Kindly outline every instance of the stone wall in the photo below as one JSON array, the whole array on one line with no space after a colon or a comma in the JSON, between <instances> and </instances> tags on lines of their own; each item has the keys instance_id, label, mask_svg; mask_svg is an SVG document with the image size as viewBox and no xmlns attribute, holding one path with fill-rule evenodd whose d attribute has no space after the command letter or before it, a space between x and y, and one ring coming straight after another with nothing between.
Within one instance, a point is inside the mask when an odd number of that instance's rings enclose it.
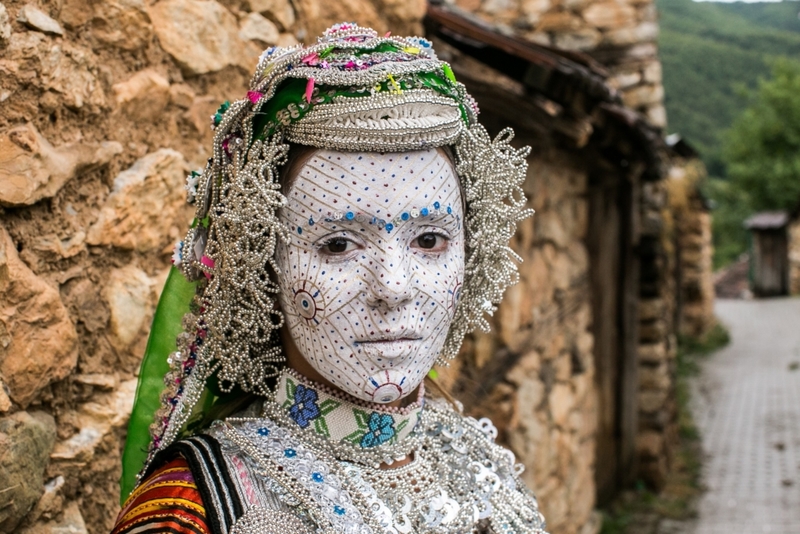
<instances>
[{"instance_id":1,"label":"stone wall","mask_svg":"<svg viewBox=\"0 0 800 534\"><path fill-rule=\"evenodd\" d=\"M787 229L788 250L789 262L789 289L790 295L800 295L800 219L795 215L790 222Z\"/></svg>"},{"instance_id":2,"label":"stone wall","mask_svg":"<svg viewBox=\"0 0 800 534\"><path fill-rule=\"evenodd\" d=\"M135 387L135 378L157 298L167 274L172 245L183 232L191 214L185 207L183 185L186 172L204 164L210 142L209 117L223 100L242 97L261 50L272 44L288 45L315 35L334 22L356 19L381 31L420 33L425 1L351 0L342 3L313 0L164 0L157 2L141 0L4 0L0 5L0 371L0 532L44 533L55 532L108 532L118 509L120 450Z\"/></svg>"},{"instance_id":3,"label":"stone wall","mask_svg":"<svg viewBox=\"0 0 800 534\"><path fill-rule=\"evenodd\" d=\"M670 276L675 267L675 249L670 238L671 220L668 216L667 189L663 182L647 184L643 189L642 200L642 236L640 246L642 250L642 261L639 310L639 395L637 449L638 457L638 469L637 478L652 488L659 489L663 487L672 462L672 452L677 430L677 407L675 393L677 343L674 318L676 288L674 278Z\"/></svg>"},{"instance_id":4,"label":"stone wall","mask_svg":"<svg viewBox=\"0 0 800 534\"><path fill-rule=\"evenodd\" d=\"M644 114L654 126L665 127L666 113L663 103L664 95L661 64L658 58L656 41L659 31L657 11L653 0L454 0L457 5L495 23L505 24L508 32L531 41L563 50L587 53L604 65L610 72L609 85L619 90L624 103L629 107Z\"/></svg>"},{"instance_id":5,"label":"stone wall","mask_svg":"<svg viewBox=\"0 0 800 534\"><path fill-rule=\"evenodd\" d=\"M700 185L707 175L704 165L696 158L685 159L676 158L669 174L667 182L669 204L667 217L672 221L671 238L677 257L674 275L677 292L676 329L680 335L701 339L716 323L713 310L714 302L713 271L713 245L711 231L711 213L700 191Z\"/></svg>"}]
</instances>

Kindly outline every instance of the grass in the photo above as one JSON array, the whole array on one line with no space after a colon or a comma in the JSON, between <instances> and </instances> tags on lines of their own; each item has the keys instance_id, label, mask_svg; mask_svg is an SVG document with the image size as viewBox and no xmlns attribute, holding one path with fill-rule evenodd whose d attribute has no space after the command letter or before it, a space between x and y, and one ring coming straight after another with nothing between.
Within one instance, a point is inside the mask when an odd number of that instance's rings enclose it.
<instances>
[{"instance_id":1,"label":"grass","mask_svg":"<svg viewBox=\"0 0 800 534\"><path fill-rule=\"evenodd\" d=\"M678 441L671 469L664 488L660 493L656 493L639 483L635 489L625 492L603 512L602 534L652 534L661 519L688 520L695 516L697 499L703 491L701 480L702 456L700 433L695 424L689 407L690 397L689 379L700 372L699 360L728 344L730 339L727 330L718 324L701 338L680 337L678 346L676 391L678 407Z\"/></svg>"}]
</instances>

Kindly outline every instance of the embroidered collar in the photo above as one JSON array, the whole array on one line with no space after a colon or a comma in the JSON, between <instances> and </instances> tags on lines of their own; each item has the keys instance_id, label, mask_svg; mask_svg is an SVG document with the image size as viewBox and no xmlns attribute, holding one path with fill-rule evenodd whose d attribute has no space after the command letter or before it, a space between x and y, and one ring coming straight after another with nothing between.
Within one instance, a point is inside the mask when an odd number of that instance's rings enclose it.
<instances>
[{"instance_id":1,"label":"embroidered collar","mask_svg":"<svg viewBox=\"0 0 800 534\"><path fill-rule=\"evenodd\" d=\"M344 442L361 449L366 449L399 443L412 433L419 421L424 403L424 386L420 385L417 401L403 408L387 407L362 401L344 393L306 379L293 370L285 369L280 376L274 399L277 405L281 407L295 424L302 429L313 428L315 433L334 442Z\"/></svg>"}]
</instances>

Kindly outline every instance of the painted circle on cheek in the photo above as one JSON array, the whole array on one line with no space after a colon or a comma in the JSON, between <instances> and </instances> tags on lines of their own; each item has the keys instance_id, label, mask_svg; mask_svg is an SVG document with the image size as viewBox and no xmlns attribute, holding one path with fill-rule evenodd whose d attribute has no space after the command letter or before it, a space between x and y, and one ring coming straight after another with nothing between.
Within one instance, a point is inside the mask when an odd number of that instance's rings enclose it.
<instances>
[{"instance_id":1,"label":"painted circle on cheek","mask_svg":"<svg viewBox=\"0 0 800 534\"><path fill-rule=\"evenodd\" d=\"M319 289L312 283L307 280L302 280L293 287L294 299L294 303L297 314L304 319L307 323L319 324L324 310L324 304L323 297Z\"/></svg>"}]
</instances>

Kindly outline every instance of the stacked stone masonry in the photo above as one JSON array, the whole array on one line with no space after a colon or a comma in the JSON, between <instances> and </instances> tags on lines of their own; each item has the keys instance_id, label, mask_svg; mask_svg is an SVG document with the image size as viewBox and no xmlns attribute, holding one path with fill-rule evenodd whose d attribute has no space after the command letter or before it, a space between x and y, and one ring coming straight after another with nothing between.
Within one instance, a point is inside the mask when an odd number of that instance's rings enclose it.
<instances>
[{"instance_id":1,"label":"stacked stone masonry","mask_svg":"<svg viewBox=\"0 0 800 534\"><path fill-rule=\"evenodd\" d=\"M659 32L657 11L654 0L454 0L459 7L476 14L491 22L505 25L507 32L534 42L564 50L588 53L610 70L609 85L618 90L625 104L629 107L644 114L654 126L666 127L666 111L663 103L664 95L661 64L658 58L656 42Z\"/></svg>"},{"instance_id":2,"label":"stacked stone masonry","mask_svg":"<svg viewBox=\"0 0 800 534\"><path fill-rule=\"evenodd\" d=\"M791 220L787 228L787 237L789 269L789 291L791 295L800 295L800 218L795 214Z\"/></svg>"}]
</instances>

